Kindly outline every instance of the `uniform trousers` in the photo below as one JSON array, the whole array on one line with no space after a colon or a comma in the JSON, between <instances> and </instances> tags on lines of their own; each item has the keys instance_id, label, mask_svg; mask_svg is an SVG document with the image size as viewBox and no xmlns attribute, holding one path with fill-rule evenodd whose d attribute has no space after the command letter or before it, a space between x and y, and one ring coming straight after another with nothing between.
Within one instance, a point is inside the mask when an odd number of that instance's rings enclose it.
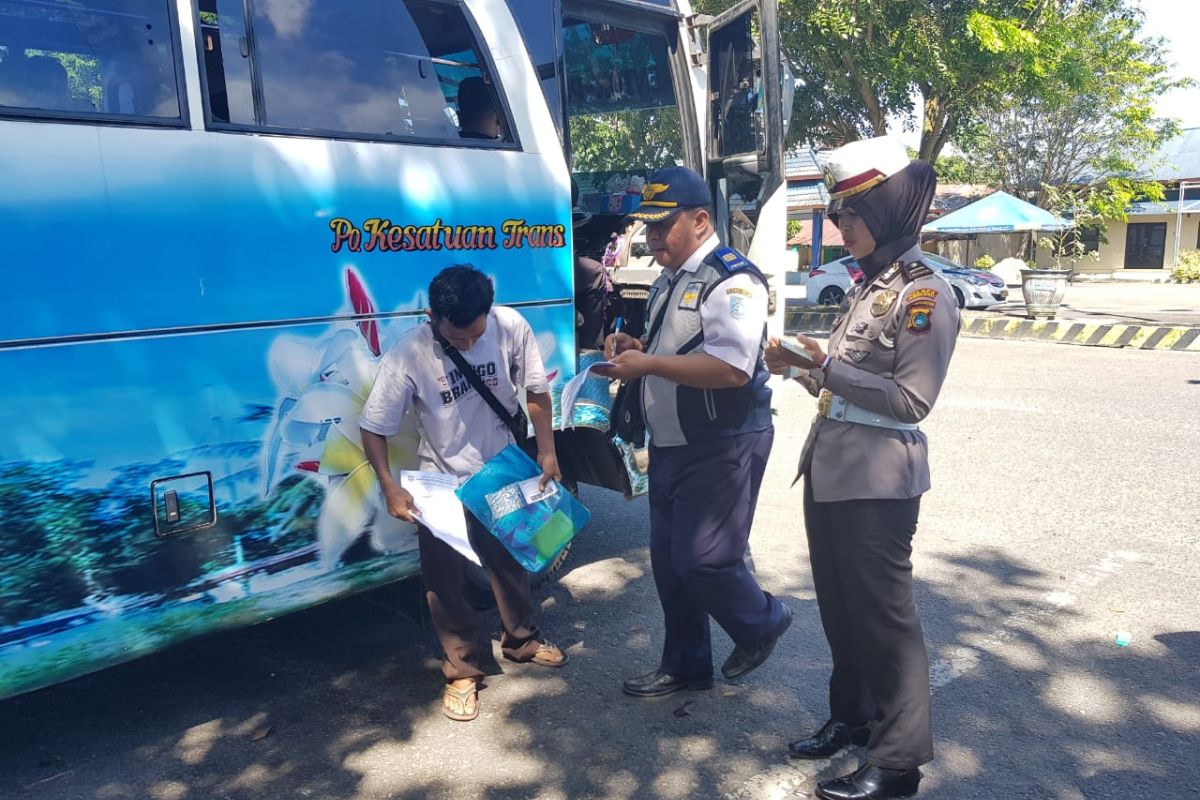
<instances>
[{"instance_id":1,"label":"uniform trousers","mask_svg":"<svg viewBox=\"0 0 1200 800\"><path fill-rule=\"evenodd\" d=\"M709 620L711 616L738 645L754 646L776 634L784 613L780 602L761 589L745 558L757 497L774 437L772 429L673 447L651 447L649 462L650 544L652 569L665 619L665 639L660 670L677 678L703 678L713 674Z\"/></svg>"},{"instance_id":2,"label":"uniform trousers","mask_svg":"<svg viewBox=\"0 0 1200 800\"><path fill-rule=\"evenodd\" d=\"M417 529L423 583L434 629L444 653L442 671L448 681L469 678L478 678L501 671L492 654L490 642L481 641L481 629L477 613L465 597L467 559L422 526ZM538 650L542 636L534 620L534 607L528 573L470 512L466 512L469 535L473 548L488 571L502 627L501 649L504 656L515 661L529 661Z\"/></svg>"},{"instance_id":3,"label":"uniform trousers","mask_svg":"<svg viewBox=\"0 0 1200 800\"><path fill-rule=\"evenodd\" d=\"M812 571L822 624L831 650L834 669L830 681L830 718L854 726L871 723L871 733L867 748L867 763L884 768L909 770L933 759L928 658L912 588L911 542L917 526L920 497L901 500L856 500L840 502L814 502L810 480L805 480L804 509Z\"/></svg>"}]
</instances>

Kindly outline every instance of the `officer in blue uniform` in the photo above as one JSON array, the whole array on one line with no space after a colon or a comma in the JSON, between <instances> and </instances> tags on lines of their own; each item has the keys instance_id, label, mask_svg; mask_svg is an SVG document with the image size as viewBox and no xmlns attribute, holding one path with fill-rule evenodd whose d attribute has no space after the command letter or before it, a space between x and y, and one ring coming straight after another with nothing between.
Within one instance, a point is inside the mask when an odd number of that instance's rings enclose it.
<instances>
[{"instance_id":1,"label":"officer in blue uniform","mask_svg":"<svg viewBox=\"0 0 1200 800\"><path fill-rule=\"evenodd\" d=\"M635 385L649 442L649 462L652 568L665 617L665 642L659 669L623 683L625 693L640 697L660 696L683 689L707 689L713 685L709 616L717 622L736 644L721 673L732 681L765 662L791 621L791 610L760 587L744 559L758 494L773 439L767 371L763 359L768 292L763 274L739 252L722 247L713 229L710 192L702 177L689 169L672 166L651 176L633 218L646 222L647 243L663 271L650 290L647 312L649 327L644 340L617 332L606 339L606 354L616 364L609 375Z\"/></svg>"}]
</instances>

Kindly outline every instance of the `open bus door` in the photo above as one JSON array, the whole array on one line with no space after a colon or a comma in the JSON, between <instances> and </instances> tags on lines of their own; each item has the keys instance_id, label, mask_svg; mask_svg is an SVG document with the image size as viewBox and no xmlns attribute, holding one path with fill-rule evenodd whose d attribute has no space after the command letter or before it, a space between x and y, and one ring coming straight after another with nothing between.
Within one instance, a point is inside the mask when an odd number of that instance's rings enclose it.
<instances>
[{"instance_id":1,"label":"open bus door","mask_svg":"<svg viewBox=\"0 0 1200 800\"><path fill-rule=\"evenodd\" d=\"M723 242L746 254L765 273L782 277L785 254L787 207L784 167L784 141L791 112L794 81L780 50L777 0L745 0L711 21L708 33L708 85L706 173L716 205L716 228Z\"/></svg>"}]
</instances>

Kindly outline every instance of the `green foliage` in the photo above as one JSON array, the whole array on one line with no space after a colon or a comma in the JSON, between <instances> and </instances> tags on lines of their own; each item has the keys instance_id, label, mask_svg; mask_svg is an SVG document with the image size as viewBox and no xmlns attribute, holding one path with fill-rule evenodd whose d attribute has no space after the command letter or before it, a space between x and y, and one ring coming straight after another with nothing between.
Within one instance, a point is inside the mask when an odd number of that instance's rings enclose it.
<instances>
[{"instance_id":1,"label":"green foliage","mask_svg":"<svg viewBox=\"0 0 1200 800\"><path fill-rule=\"evenodd\" d=\"M1045 205L1050 202L1041 187L1093 182L1095 176L1132 177L1177 129L1173 121L1154 118L1153 107L1158 94L1191 82L1171 78L1162 40L1142 38L1142 17L1124 0L1079 0L1065 7L1070 12L1047 18L1038 35L1045 46L1036 64L964 130L957 141L971 159L996 177L1001 189ZM1136 186L1134 196L1148 190L1145 186ZM1120 187L1114 187L1113 198L1124 192Z\"/></svg>"},{"instance_id":2,"label":"green foliage","mask_svg":"<svg viewBox=\"0 0 1200 800\"><path fill-rule=\"evenodd\" d=\"M1172 281L1179 283L1189 283L1200 282L1200 250L1186 250L1180 253L1179 262L1172 274Z\"/></svg>"},{"instance_id":3,"label":"green foliage","mask_svg":"<svg viewBox=\"0 0 1200 800\"><path fill-rule=\"evenodd\" d=\"M1152 114L1156 94L1185 82L1168 78L1161 41L1139 39L1142 15L1132 0L983 0L933 4L916 0L780 0L781 43L802 83L796 97L789 139L833 146L855 139L885 133L889 116L897 116L922 133L919 157L936 163L947 142L966 145L982 136L993 141L996 114L1010 112L1016 121L1042 119L1046 110L1021 106L1033 98L1056 109L1069 104L1093 118L1120 122L1106 125L1110 156L1124 153L1127 160L1142 153L1125 147L1131 141L1159 140L1170 132ZM1009 162L973 158L963 163L938 164L963 182L995 182ZM697 0L697 9L713 15L731 6L733 0ZM1011 147L1011 164L1030 159L1032 149ZM1058 183L1042 173L1027 183L1035 192L1042 182ZM1077 145L1060 137L1058 146L1072 151ZM1005 143L992 141L991 152L1000 153Z\"/></svg>"},{"instance_id":4,"label":"green foliage","mask_svg":"<svg viewBox=\"0 0 1200 800\"><path fill-rule=\"evenodd\" d=\"M43 55L55 58L61 63L67 73L69 94L72 98L83 101L91 105L93 110L101 109L102 98L102 84L99 65L95 57L66 52L55 52L39 50L27 50L28 55Z\"/></svg>"},{"instance_id":5,"label":"green foliage","mask_svg":"<svg viewBox=\"0 0 1200 800\"><path fill-rule=\"evenodd\" d=\"M996 172L981 164L975 159L957 155L942 155L937 160L935 166L940 184L978 184L995 185L997 178ZM916 157L915 152L912 157Z\"/></svg>"},{"instance_id":6,"label":"green foliage","mask_svg":"<svg viewBox=\"0 0 1200 800\"><path fill-rule=\"evenodd\" d=\"M781 9L781 31L784 49L796 62L804 87L798 94L793 125L798 135L827 145L886 132L888 116L900 116L922 133L919 157L935 162L945 146L961 130L970 129L982 111L1021 84L1051 72L1056 43L1042 33L1068 11L1066 4L1007 0L976 0L970 3L929 3L918 0L784 0Z\"/></svg>"},{"instance_id":7,"label":"green foliage","mask_svg":"<svg viewBox=\"0 0 1200 800\"><path fill-rule=\"evenodd\" d=\"M980 269L985 270L990 270L996 263L995 259L990 254L983 254L975 260L975 266Z\"/></svg>"},{"instance_id":8,"label":"green foliage","mask_svg":"<svg viewBox=\"0 0 1200 800\"><path fill-rule=\"evenodd\" d=\"M572 172L602 172L615 170L648 172L654 169L675 164L683 151L681 125L677 108L661 108L649 110L620 111L577 115L569 118Z\"/></svg>"}]
</instances>

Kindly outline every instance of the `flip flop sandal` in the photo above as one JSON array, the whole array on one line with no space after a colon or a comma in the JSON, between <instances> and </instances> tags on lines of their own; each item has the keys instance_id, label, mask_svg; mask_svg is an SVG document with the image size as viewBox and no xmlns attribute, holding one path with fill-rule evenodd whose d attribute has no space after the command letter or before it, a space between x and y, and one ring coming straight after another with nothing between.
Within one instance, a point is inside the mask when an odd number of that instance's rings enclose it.
<instances>
[{"instance_id":1,"label":"flip flop sandal","mask_svg":"<svg viewBox=\"0 0 1200 800\"><path fill-rule=\"evenodd\" d=\"M471 721L477 718L479 711L478 686L474 685L462 689L458 689L446 683L443 693L442 711L447 718L456 721ZM473 697L474 701L474 708L466 713L460 713L454 710L446 700L453 699L458 701L463 709L469 708L468 703Z\"/></svg>"},{"instance_id":2,"label":"flip flop sandal","mask_svg":"<svg viewBox=\"0 0 1200 800\"><path fill-rule=\"evenodd\" d=\"M533 663L543 666L554 668L559 668L567 664L569 660L569 655L551 642L542 641L538 650L530 660ZM547 653L557 654L561 658L555 659L542 654Z\"/></svg>"}]
</instances>

